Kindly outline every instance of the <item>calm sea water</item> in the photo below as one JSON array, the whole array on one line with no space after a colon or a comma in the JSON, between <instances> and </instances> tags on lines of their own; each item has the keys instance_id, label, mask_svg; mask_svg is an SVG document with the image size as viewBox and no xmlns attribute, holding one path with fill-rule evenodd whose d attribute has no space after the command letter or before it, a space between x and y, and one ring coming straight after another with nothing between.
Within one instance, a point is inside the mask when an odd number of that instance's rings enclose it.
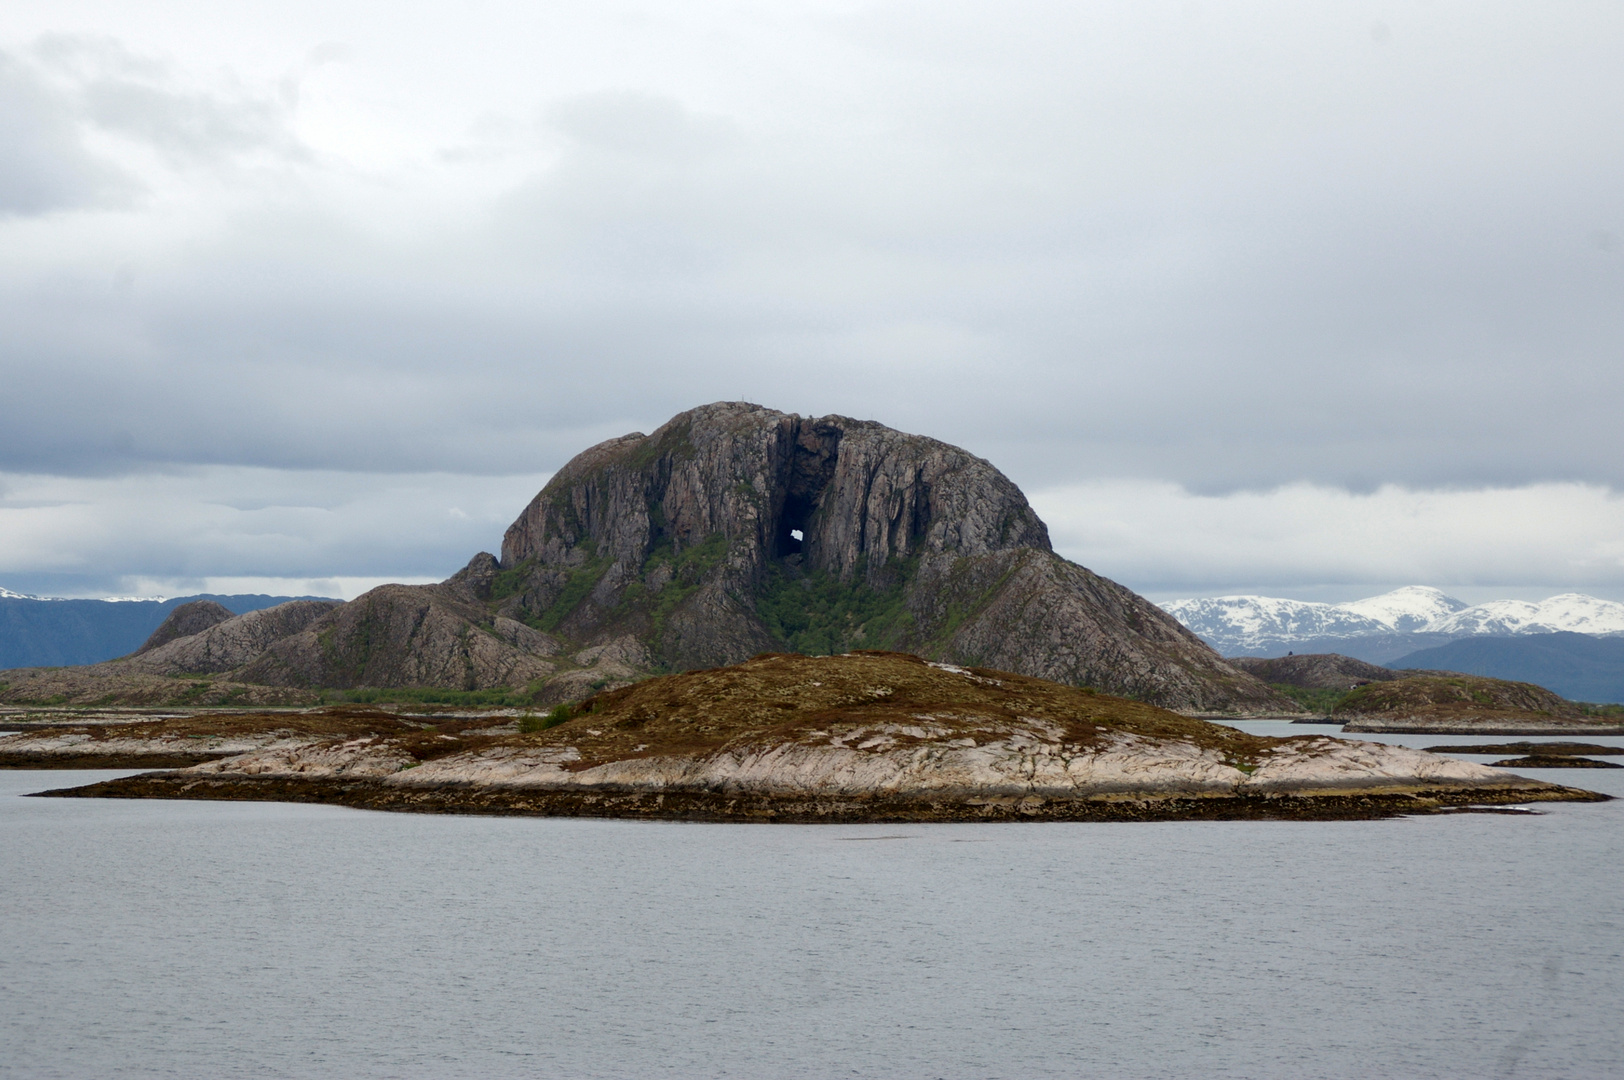
<instances>
[{"instance_id":1,"label":"calm sea water","mask_svg":"<svg viewBox=\"0 0 1624 1080\"><path fill-rule=\"evenodd\" d=\"M0 771L0 1077L1011 1077L1604 1077L1624 1075L1624 803L1549 806L1536 816L1468 815L1369 822L835 826L734 826L403 815L301 805L21 799L18 795L114 774ZM1623 770L1564 770L1539 776L1624 795ZM1271 734L1305 727L1241 725Z\"/></svg>"}]
</instances>

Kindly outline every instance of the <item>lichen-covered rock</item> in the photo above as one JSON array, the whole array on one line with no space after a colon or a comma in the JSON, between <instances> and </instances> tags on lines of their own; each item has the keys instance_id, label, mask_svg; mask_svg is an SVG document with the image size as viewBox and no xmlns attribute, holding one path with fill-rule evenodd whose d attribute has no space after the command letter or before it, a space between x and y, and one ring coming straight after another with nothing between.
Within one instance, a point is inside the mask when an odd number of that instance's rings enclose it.
<instances>
[{"instance_id":1,"label":"lichen-covered rock","mask_svg":"<svg viewBox=\"0 0 1624 1080\"><path fill-rule=\"evenodd\" d=\"M1419 807L1460 794L1497 800L1590 797L1479 765L1401 747L1320 737L1265 738L1136 702L1001 671L935 663L900 654L864 653L840 657L761 656L739 666L667 676L599 694L541 731L474 729L470 720L453 731L408 730L380 713L376 731L301 743L284 740L229 759L199 764L174 778L275 782L319 780L373 781L381 793L465 792L473 805L493 792L763 799L796 802L828 800L895 807L901 804L969 805L1009 799L1028 806L1123 800L1198 800L1237 807L1212 813L1243 815L1260 800L1415 796Z\"/></svg>"}]
</instances>

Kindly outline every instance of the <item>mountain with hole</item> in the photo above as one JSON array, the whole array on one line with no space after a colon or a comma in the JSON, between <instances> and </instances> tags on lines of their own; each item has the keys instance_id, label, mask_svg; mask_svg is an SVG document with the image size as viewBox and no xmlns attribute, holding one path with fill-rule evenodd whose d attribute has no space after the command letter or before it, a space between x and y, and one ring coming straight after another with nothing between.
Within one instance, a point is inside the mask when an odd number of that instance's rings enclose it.
<instances>
[{"instance_id":1,"label":"mountain with hole","mask_svg":"<svg viewBox=\"0 0 1624 1080\"><path fill-rule=\"evenodd\" d=\"M1059 556L1021 490L990 463L943 442L840 416L807 418L738 401L683 412L651 434L633 433L586 449L560 470L507 530L499 557L484 552L439 586L383 586L331 610L303 611L284 636L264 642L269 615L247 628L217 612L199 613L199 633L166 641L136 655L87 668L0 673L0 700L87 703L111 698L157 704L169 683L185 682L196 705L321 699L325 691L418 691L422 701L435 689L535 705L569 701L654 674L736 664L765 651L827 656L854 650L892 650L1103 690L1184 711L1243 714L1296 711L1295 706L1250 674L1228 663L1169 614L1125 588ZM200 656L212 658L209 671L194 670Z\"/></svg>"}]
</instances>

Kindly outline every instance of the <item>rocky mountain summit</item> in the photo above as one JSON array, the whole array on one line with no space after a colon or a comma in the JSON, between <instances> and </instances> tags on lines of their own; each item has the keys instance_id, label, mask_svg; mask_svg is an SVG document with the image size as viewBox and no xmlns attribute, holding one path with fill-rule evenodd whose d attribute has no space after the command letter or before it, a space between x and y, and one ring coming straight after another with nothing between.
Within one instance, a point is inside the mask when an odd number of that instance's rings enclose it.
<instances>
[{"instance_id":1,"label":"rocky mountain summit","mask_svg":"<svg viewBox=\"0 0 1624 1080\"><path fill-rule=\"evenodd\" d=\"M251 687L278 687L289 693L364 687L508 688L545 705L656 673L734 664L761 652L839 653L855 649L891 649L949 663L979 665L1107 691L1186 711L1243 714L1297 711L1293 704L1219 656L1171 616L1129 590L1055 554L1044 525L1012 482L989 463L949 444L843 416L807 418L737 401L704 406L679 415L651 434L633 433L587 449L562 468L507 530L500 557L482 553L440 586L385 586L332 609L287 606L215 623L101 668L100 686L80 685L79 674L0 681L68 700L105 698L120 672L175 676L208 673L226 677L234 694L259 701ZM194 691L206 704L217 687Z\"/></svg>"},{"instance_id":2,"label":"rocky mountain summit","mask_svg":"<svg viewBox=\"0 0 1624 1080\"><path fill-rule=\"evenodd\" d=\"M939 660L981 664L1192 709L1278 709L1284 705L1266 688L1222 660L1155 605L1052 552L1046 528L1016 486L987 462L945 443L845 417L804 418L744 403L719 403L679 415L651 435L631 434L588 449L560 471L507 531L499 562L479 557L454 581L502 615L574 641L593 642L633 637L661 664L676 670L736 663L762 651L838 652L853 648L895 648Z\"/></svg>"}]
</instances>

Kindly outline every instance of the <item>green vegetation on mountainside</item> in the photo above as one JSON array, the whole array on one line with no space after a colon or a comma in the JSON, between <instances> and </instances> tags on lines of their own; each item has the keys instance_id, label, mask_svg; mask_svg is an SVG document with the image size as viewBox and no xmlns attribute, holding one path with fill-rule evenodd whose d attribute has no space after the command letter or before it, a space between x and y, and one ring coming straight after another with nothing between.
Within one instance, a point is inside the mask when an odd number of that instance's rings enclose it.
<instances>
[{"instance_id":1,"label":"green vegetation on mountainside","mask_svg":"<svg viewBox=\"0 0 1624 1080\"><path fill-rule=\"evenodd\" d=\"M666 621L674 610L695 591L727 555L728 539L719 532L678 551L669 537L662 536L645 559L640 579L628 585L623 594L623 605L628 610L647 609L656 642ZM663 582L656 591L648 583L651 577Z\"/></svg>"},{"instance_id":2,"label":"green vegetation on mountainside","mask_svg":"<svg viewBox=\"0 0 1624 1080\"><path fill-rule=\"evenodd\" d=\"M1270 683L1271 688L1294 701L1307 712L1330 714L1349 694L1350 690L1338 689L1301 687L1283 683Z\"/></svg>"},{"instance_id":3,"label":"green vegetation on mountainside","mask_svg":"<svg viewBox=\"0 0 1624 1080\"><path fill-rule=\"evenodd\" d=\"M912 563L894 559L889 586L879 591L867 585L861 560L848 583L822 569L801 573L776 564L769 567L766 585L757 598L757 610L768 630L793 652L811 656L840 654L854 649L894 649L901 646L914 629L914 621L903 600L913 568Z\"/></svg>"},{"instance_id":4,"label":"green vegetation on mountainside","mask_svg":"<svg viewBox=\"0 0 1624 1080\"><path fill-rule=\"evenodd\" d=\"M607 555L597 555L595 544L590 540L584 540L579 547L587 553L587 561L568 572L564 585L555 601L530 621L534 627L545 632L552 632L581 604L597 585L614 561Z\"/></svg>"}]
</instances>

